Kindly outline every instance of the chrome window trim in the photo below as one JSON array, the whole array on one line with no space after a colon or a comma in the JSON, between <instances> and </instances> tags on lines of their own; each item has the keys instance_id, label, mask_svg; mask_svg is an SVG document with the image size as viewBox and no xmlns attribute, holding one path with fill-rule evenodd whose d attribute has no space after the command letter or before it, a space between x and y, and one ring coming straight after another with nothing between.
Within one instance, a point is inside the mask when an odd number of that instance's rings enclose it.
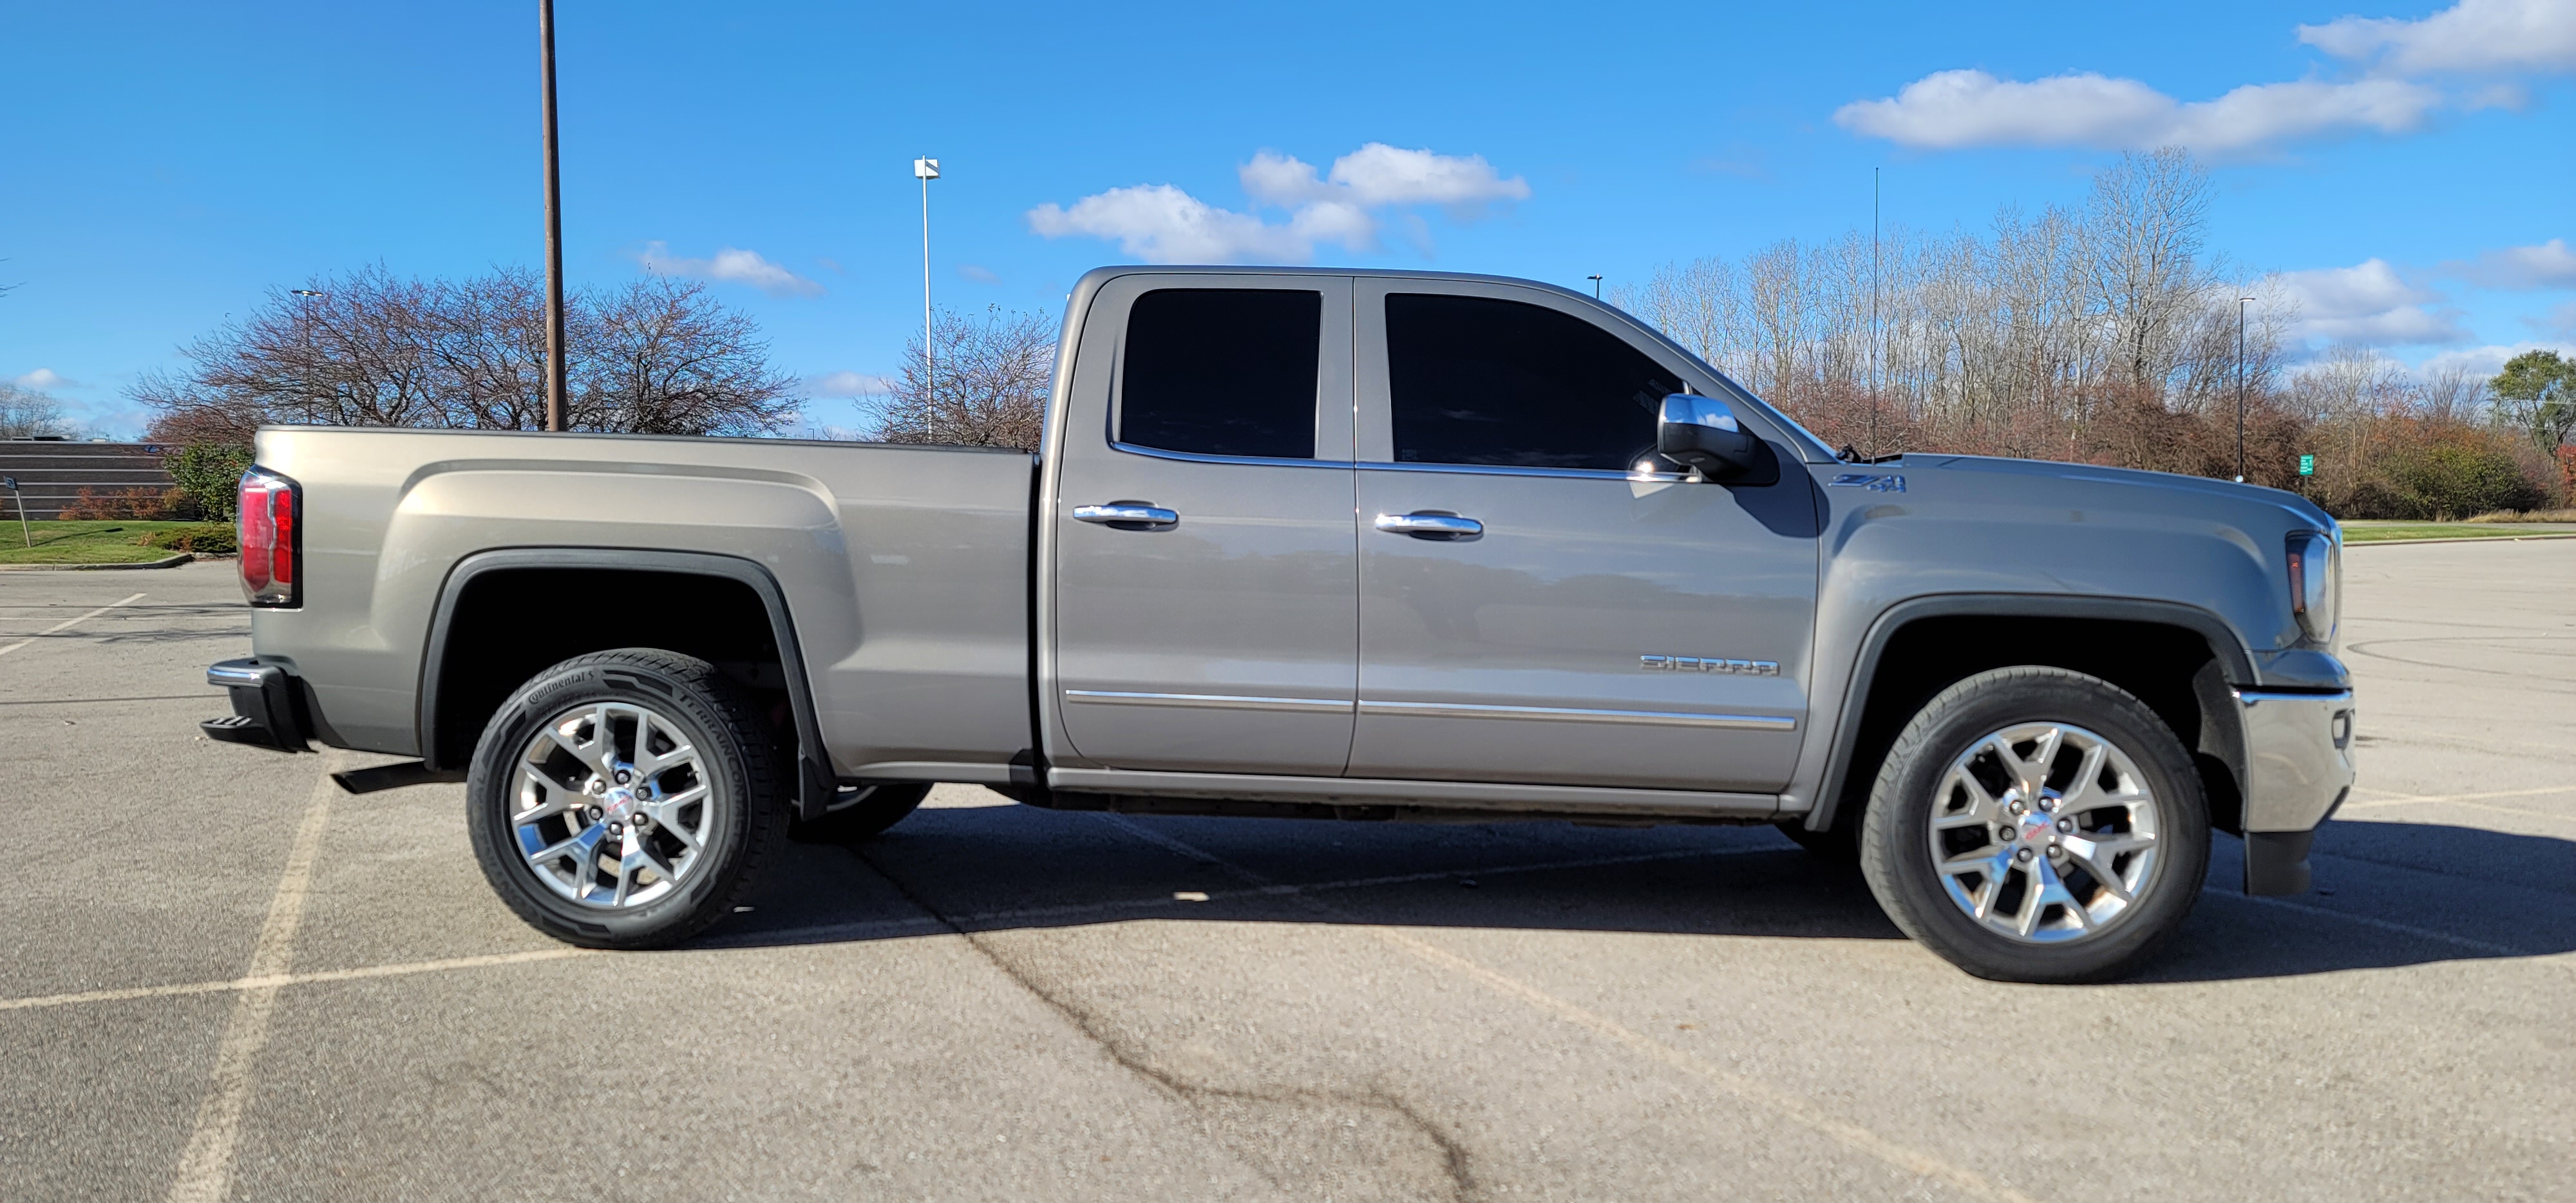
<instances>
[{"instance_id":1,"label":"chrome window trim","mask_svg":"<svg viewBox=\"0 0 2576 1203\"><path fill-rule=\"evenodd\" d=\"M1062 696L1069 702L1103 705L1167 706L1191 708L1305 713L1351 713L1353 702L1346 700L1294 698L1235 695L1219 695L1065 689Z\"/></svg>"},{"instance_id":2,"label":"chrome window trim","mask_svg":"<svg viewBox=\"0 0 2576 1203\"><path fill-rule=\"evenodd\" d=\"M1365 470L1588 479L1682 483L1694 482L1700 479L1688 473L1644 473L1595 469L1535 468L1523 466L1362 461L1350 466Z\"/></svg>"},{"instance_id":3,"label":"chrome window trim","mask_svg":"<svg viewBox=\"0 0 2576 1203\"><path fill-rule=\"evenodd\" d=\"M1112 440L1108 445L1113 451L1175 461L1217 464L1239 464L1263 466L1352 468L1354 461L1299 458L1224 456L1184 452L1140 446Z\"/></svg>"},{"instance_id":4,"label":"chrome window trim","mask_svg":"<svg viewBox=\"0 0 2576 1203\"><path fill-rule=\"evenodd\" d=\"M1795 730L1798 721L1793 717L1674 712L1448 703L1395 702L1361 699L1358 706L1362 715L1545 720L1655 726L1677 726L1785 731Z\"/></svg>"}]
</instances>

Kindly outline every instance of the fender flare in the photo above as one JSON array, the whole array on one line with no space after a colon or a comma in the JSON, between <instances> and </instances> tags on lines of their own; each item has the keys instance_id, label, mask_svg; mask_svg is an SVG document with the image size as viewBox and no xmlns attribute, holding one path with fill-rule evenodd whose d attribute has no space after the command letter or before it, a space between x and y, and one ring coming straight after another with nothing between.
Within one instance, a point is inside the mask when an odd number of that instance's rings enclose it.
<instances>
[{"instance_id":1,"label":"fender flare","mask_svg":"<svg viewBox=\"0 0 2576 1203\"><path fill-rule=\"evenodd\" d=\"M721 578L748 586L763 604L780 654L789 702L798 737L798 816L811 819L824 813L838 792L838 783L823 742L807 673L783 590L768 570L750 559L722 554L643 549L525 547L478 552L455 563L442 584L426 641L415 695L417 739L425 767L433 771L466 768L441 764L437 739L439 673L446 661L449 634L457 602L473 579L490 572L534 568L590 568L605 571L646 571Z\"/></svg>"},{"instance_id":2,"label":"fender flare","mask_svg":"<svg viewBox=\"0 0 2576 1203\"><path fill-rule=\"evenodd\" d=\"M1862 719L1880 659L1894 633L1915 620L1951 616L2065 618L2149 623L2185 628L2202 636L2230 682L2256 681L2251 654L2235 630L2214 612L2184 603L2148 599L2030 594L1949 594L1913 598L1890 605L1875 618L1857 654L1841 700L1831 748L1819 790L1804 820L1808 830L1826 830L1833 824L1857 748ZM2235 762L2229 766L2242 781L2244 766ZM2242 749L2241 735L2228 745ZM2225 721L2241 721L2231 711Z\"/></svg>"}]
</instances>

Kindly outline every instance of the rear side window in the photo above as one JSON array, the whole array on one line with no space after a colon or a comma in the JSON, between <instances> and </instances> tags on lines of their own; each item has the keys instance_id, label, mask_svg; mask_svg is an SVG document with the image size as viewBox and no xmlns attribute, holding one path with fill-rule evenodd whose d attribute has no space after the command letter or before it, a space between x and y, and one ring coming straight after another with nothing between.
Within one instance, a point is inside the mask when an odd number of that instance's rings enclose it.
<instances>
[{"instance_id":1,"label":"rear side window","mask_svg":"<svg viewBox=\"0 0 2576 1203\"><path fill-rule=\"evenodd\" d=\"M1571 315L1541 306L1489 298L1428 294L1391 294L1385 299L1392 429L1397 462L1627 471L1653 451L1660 400L1682 387L1674 374L1615 336Z\"/></svg>"},{"instance_id":2,"label":"rear side window","mask_svg":"<svg viewBox=\"0 0 2576 1203\"><path fill-rule=\"evenodd\" d=\"M1314 456L1321 336L1322 293L1315 291L1232 289L1161 289L1142 294L1131 307L1121 377L1118 441L1136 446L1205 455L1306 459Z\"/></svg>"}]
</instances>

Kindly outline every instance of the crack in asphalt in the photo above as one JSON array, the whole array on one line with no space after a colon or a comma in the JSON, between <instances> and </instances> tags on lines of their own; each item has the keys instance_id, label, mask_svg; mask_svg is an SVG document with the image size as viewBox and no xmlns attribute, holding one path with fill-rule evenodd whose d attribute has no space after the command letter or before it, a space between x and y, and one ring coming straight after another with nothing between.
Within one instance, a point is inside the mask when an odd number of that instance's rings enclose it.
<instances>
[{"instance_id":1,"label":"crack in asphalt","mask_svg":"<svg viewBox=\"0 0 2576 1203\"><path fill-rule=\"evenodd\" d=\"M1461 1142L1397 1096L1382 1090L1359 1092L1306 1089L1249 1090L1190 1080L1153 1062L1104 1026L1093 1012L1045 984L981 936L930 903L859 846L847 845L844 849L882 879L904 899L964 941L997 970L1050 1009L1118 1065L1191 1107L1206 1133L1264 1181L1283 1191L1297 1191L1302 1184L1284 1179L1257 1147L1248 1148L1210 1113L1210 1100L1303 1108L1355 1108L1394 1115L1431 1144L1448 1179L1448 1198L1463 1203L1479 1196L1467 1149Z\"/></svg>"}]
</instances>

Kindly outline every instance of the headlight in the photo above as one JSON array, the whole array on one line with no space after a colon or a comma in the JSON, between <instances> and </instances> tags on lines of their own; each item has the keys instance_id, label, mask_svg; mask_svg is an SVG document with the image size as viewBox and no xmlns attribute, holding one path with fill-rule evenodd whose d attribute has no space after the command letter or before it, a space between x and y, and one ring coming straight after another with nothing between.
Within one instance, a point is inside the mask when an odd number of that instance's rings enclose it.
<instances>
[{"instance_id":1,"label":"headlight","mask_svg":"<svg viewBox=\"0 0 2576 1203\"><path fill-rule=\"evenodd\" d=\"M2336 539L2326 532L2308 531L2291 534L2287 542L2287 577L2293 612L2309 639L2321 644L2330 642L2336 629L2339 598Z\"/></svg>"}]
</instances>

